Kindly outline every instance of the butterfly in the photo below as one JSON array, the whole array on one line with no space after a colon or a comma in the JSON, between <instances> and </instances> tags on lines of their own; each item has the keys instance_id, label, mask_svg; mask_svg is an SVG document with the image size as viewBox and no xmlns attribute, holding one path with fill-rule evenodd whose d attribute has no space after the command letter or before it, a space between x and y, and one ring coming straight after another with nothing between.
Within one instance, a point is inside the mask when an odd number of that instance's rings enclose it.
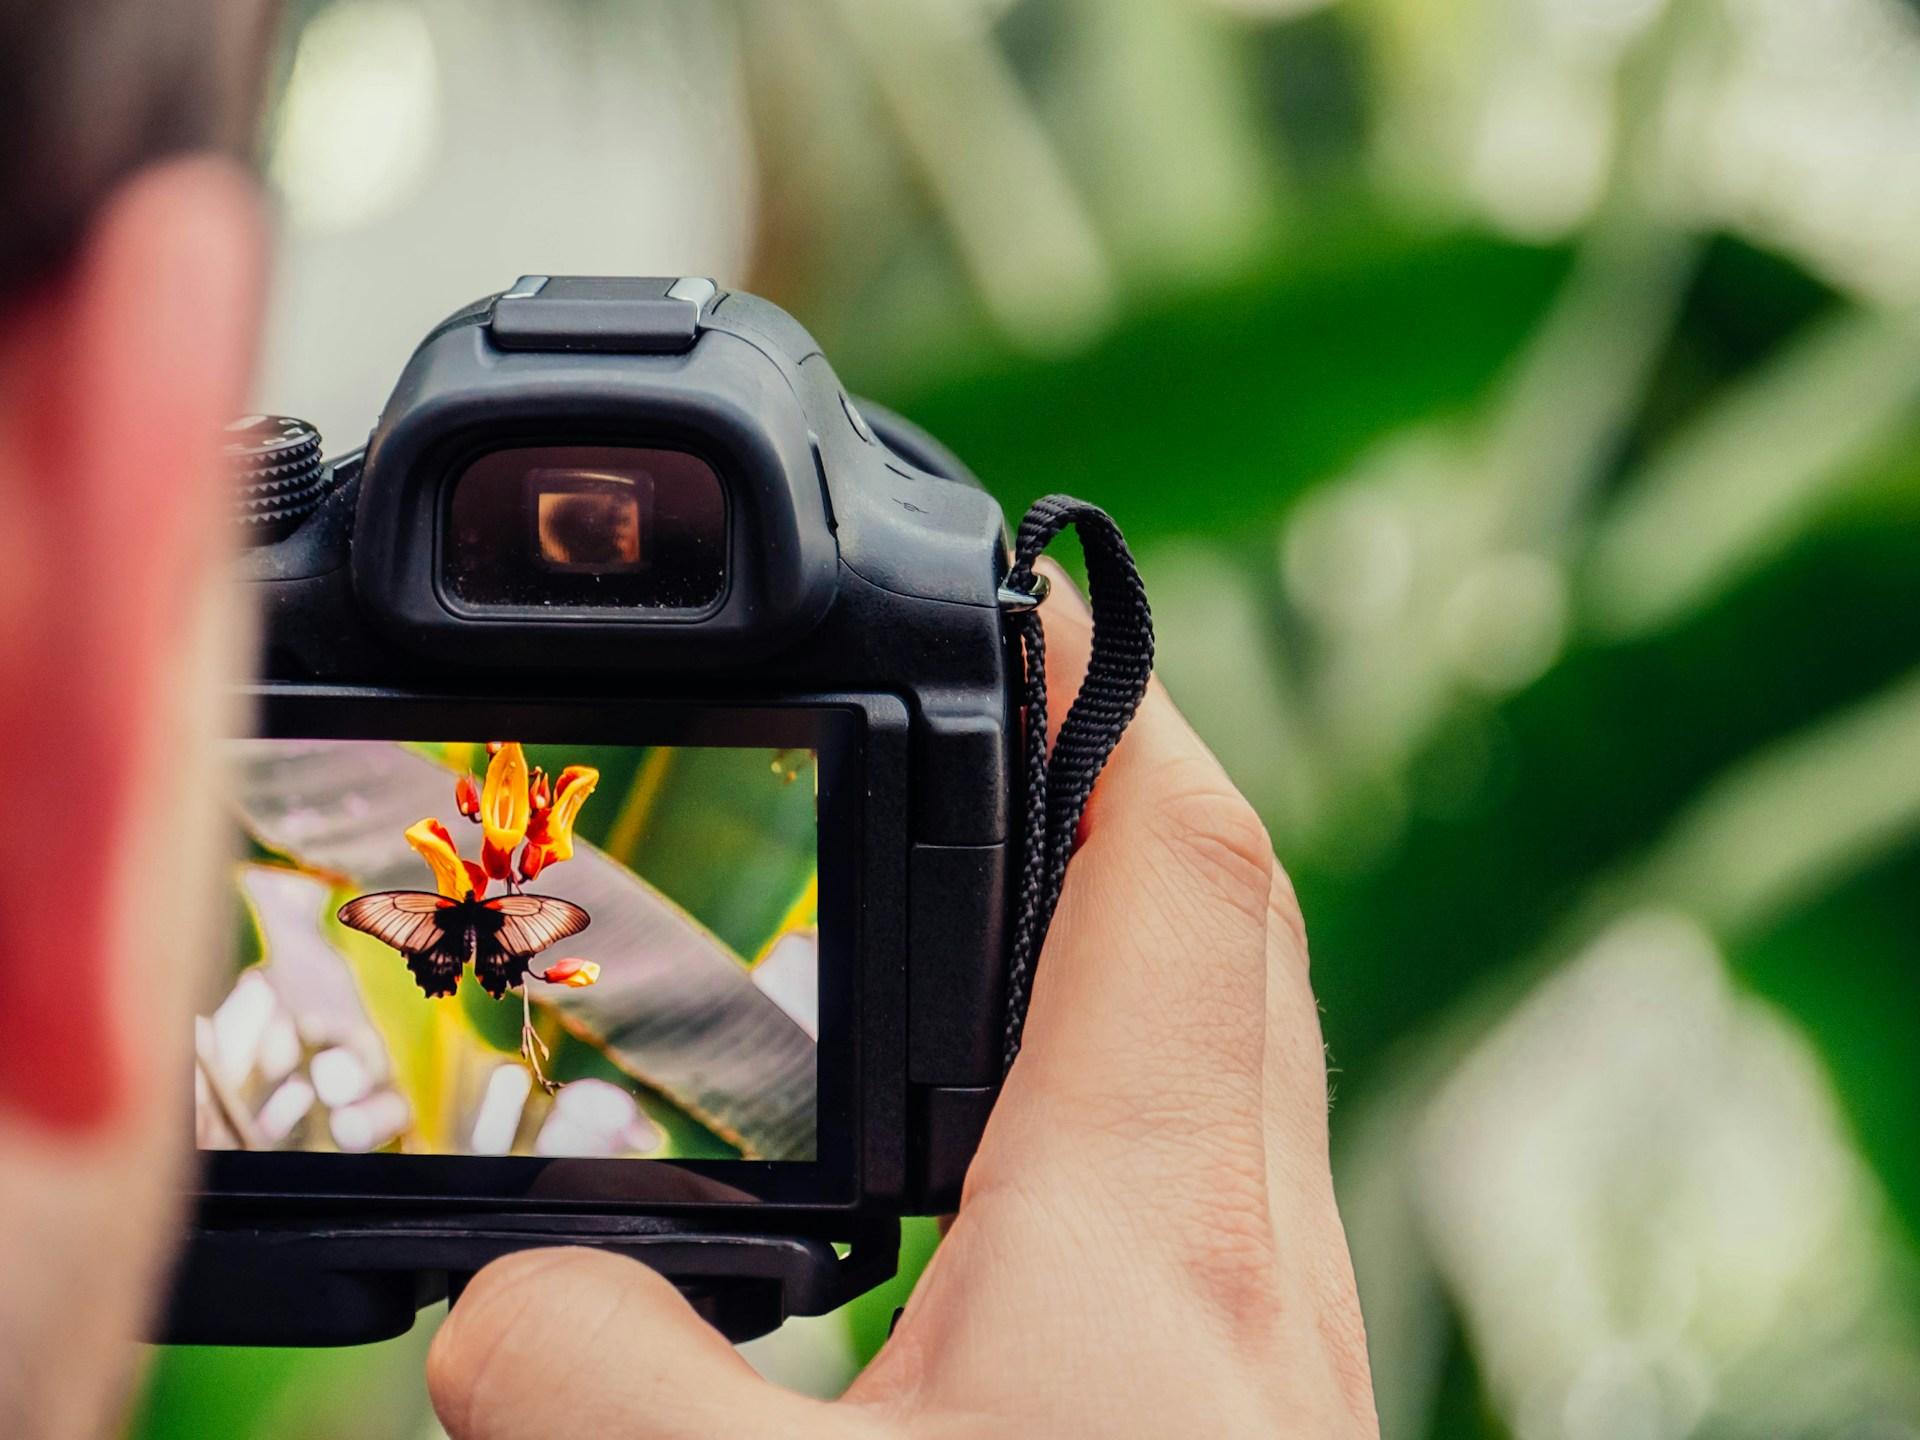
<instances>
[{"instance_id":1,"label":"butterfly","mask_svg":"<svg viewBox=\"0 0 1920 1440\"><path fill-rule=\"evenodd\" d=\"M419 891L390 891L364 895L345 904L337 914L341 923L377 938L402 953L417 982L428 997L453 995L469 959L481 986L497 1000L521 980L530 957L587 927L591 918L582 907L556 897L514 893L487 900L471 896L459 900Z\"/></svg>"}]
</instances>

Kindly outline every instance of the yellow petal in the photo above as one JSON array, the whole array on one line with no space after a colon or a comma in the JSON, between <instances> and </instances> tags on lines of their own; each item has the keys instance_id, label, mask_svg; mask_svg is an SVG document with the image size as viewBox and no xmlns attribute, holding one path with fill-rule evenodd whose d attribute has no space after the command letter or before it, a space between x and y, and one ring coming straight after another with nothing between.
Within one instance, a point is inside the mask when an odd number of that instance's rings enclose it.
<instances>
[{"instance_id":1,"label":"yellow petal","mask_svg":"<svg viewBox=\"0 0 1920 1440\"><path fill-rule=\"evenodd\" d=\"M487 841L496 851L511 852L524 837L529 817L529 768L520 742L506 742L493 756L489 763L482 796L481 815Z\"/></svg>"},{"instance_id":2,"label":"yellow petal","mask_svg":"<svg viewBox=\"0 0 1920 1440\"><path fill-rule=\"evenodd\" d=\"M544 821L544 831L541 843L545 852L544 863L549 864L570 859L573 853L572 838L573 827L582 806L597 786L600 774L594 767L574 765L566 767L555 782L553 806Z\"/></svg>"},{"instance_id":3,"label":"yellow petal","mask_svg":"<svg viewBox=\"0 0 1920 1440\"><path fill-rule=\"evenodd\" d=\"M447 898L464 899L473 894L473 886L449 833L438 820L427 817L405 831L405 839L424 859L434 875L438 892Z\"/></svg>"}]
</instances>

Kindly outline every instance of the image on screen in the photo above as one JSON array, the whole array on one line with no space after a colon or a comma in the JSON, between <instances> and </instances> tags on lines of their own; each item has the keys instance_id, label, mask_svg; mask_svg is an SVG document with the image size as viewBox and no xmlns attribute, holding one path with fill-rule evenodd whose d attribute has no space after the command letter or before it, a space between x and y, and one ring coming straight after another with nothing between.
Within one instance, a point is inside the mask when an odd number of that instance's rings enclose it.
<instances>
[{"instance_id":1,"label":"image on screen","mask_svg":"<svg viewBox=\"0 0 1920 1440\"><path fill-rule=\"evenodd\" d=\"M268 738L229 742L243 848L234 865L233 957L215 1006L195 1019L196 1133L202 1149L433 1155L807 1161L817 1158L819 968L817 756L809 749Z\"/></svg>"}]
</instances>

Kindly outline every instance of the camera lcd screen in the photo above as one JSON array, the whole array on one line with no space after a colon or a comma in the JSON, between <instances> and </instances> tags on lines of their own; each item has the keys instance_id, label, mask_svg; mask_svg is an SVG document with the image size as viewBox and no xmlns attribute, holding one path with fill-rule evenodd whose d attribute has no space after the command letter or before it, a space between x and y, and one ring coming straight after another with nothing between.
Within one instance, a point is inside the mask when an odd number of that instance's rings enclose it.
<instances>
[{"instance_id":1,"label":"camera lcd screen","mask_svg":"<svg viewBox=\"0 0 1920 1440\"><path fill-rule=\"evenodd\" d=\"M819 833L821 752L809 744L615 744L554 741L550 722L516 741L265 737L232 741L233 785L245 845L233 868L233 956L216 994L195 1023L196 1132L204 1150L339 1157L372 1190L388 1157L512 1157L524 1162L678 1160L706 1173L819 1159L821 964Z\"/></svg>"}]
</instances>

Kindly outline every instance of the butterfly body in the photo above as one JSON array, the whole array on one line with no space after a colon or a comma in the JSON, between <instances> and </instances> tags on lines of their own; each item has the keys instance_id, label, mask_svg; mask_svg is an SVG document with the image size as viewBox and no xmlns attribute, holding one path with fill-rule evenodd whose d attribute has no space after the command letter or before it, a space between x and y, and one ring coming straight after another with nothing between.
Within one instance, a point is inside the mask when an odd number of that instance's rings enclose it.
<instances>
[{"instance_id":1,"label":"butterfly body","mask_svg":"<svg viewBox=\"0 0 1920 1440\"><path fill-rule=\"evenodd\" d=\"M339 909L341 923L379 939L401 953L423 993L430 997L453 996L465 967L471 962L477 981L497 1000L522 979L529 959L558 941L581 931L591 922L585 909L553 896L510 894L487 900L473 896L457 899L421 891L388 891L361 896Z\"/></svg>"}]
</instances>

